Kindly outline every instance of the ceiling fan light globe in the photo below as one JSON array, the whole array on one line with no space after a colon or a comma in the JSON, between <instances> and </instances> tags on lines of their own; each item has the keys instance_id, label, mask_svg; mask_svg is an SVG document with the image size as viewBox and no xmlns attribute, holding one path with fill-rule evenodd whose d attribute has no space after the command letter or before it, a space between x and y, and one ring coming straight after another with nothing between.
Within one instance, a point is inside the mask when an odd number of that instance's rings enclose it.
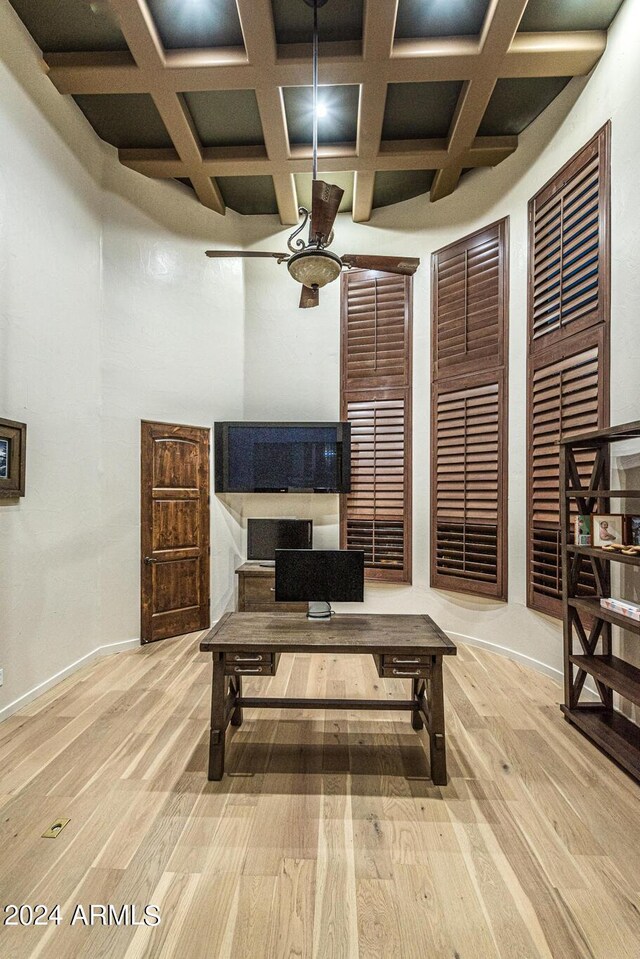
<instances>
[{"instance_id":1,"label":"ceiling fan light globe","mask_svg":"<svg viewBox=\"0 0 640 959\"><path fill-rule=\"evenodd\" d=\"M310 288L316 286L320 288L335 280L340 275L342 268L342 260L330 251L314 249L304 250L292 255L286 263L291 276L298 282Z\"/></svg>"}]
</instances>

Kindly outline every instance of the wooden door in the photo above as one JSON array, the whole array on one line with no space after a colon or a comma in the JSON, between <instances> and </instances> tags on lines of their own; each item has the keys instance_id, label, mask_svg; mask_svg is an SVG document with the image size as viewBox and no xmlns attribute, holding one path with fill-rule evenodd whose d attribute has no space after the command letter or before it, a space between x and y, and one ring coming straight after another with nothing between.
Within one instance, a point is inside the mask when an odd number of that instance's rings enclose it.
<instances>
[{"instance_id":1,"label":"wooden door","mask_svg":"<svg viewBox=\"0 0 640 959\"><path fill-rule=\"evenodd\" d=\"M141 638L144 643L207 628L210 624L210 598L209 575L210 558L209 511L209 429L142 421L141 442Z\"/></svg>"}]
</instances>

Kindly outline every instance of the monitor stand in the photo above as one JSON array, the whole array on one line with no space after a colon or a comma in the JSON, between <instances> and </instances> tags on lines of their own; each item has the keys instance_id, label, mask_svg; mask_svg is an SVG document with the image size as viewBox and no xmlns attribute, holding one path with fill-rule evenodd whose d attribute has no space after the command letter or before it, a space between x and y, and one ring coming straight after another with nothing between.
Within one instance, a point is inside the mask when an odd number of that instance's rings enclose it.
<instances>
[{"instance_id":1,"label":"monitor stand","mask_svg":"<svg viewBox=\"0 0 640 959\"><path fill-rule=\"evenodd\" d=\"M313 620L330 620L334 612L332 609L330 603L321 601L310 602L309 601L308 607L307 618Z\"/></svg>"},{"instance_id":2,"label":"monitor stand","mask_svg":"<svg viewBox=\"0 0 640 959\"><path fill-rule=\"evenodd\" d=\"M275 560L265 560L259 562L259 567L264 567L275 568Z\"/></svg>"}]
</instances>

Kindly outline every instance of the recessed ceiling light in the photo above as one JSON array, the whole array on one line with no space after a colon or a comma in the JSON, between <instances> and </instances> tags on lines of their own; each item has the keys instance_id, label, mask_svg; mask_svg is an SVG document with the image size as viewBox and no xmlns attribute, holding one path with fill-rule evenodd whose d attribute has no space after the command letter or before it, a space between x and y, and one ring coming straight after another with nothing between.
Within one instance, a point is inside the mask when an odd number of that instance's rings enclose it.
<instances>
[{"instance_id":1,"label":"recessed ceiling light","mask_svg":"<svg viewBox=\"0 0 640 959\"><path fill-rule=\"evenodd\" d=\"M320 102L317 106L317 118L325 118L327 115L327 107L325 103Z\"/></svg>"}]
</instances>

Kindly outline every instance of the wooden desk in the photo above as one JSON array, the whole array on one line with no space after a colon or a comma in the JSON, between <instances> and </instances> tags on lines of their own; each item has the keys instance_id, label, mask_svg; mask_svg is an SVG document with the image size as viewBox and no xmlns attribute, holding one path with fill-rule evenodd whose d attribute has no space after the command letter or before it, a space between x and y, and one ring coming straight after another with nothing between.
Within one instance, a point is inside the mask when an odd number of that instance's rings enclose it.
<instances>
[{"instance_id":1,"label":"wooden desk","mask_svg":"<svg viewBox=\"0 0 640 959\"><path fill-rule=\"evenodd\" d=\"M430 742L431 777L435 785L445 785L447 781L442 665L442 655L456 655L456 646L427 615L359 615L339 614L327 621L310 621L301 613L255 613L238 612L225 614L202 641L199 649L212 653L213 666L208 779L220 780L224 773L225 736L228 725L242 725L242 707L277 708L335 708L378 710L403 710L411 712L413 729L418 730L426 725ZM281 652L372 654L381 677L411 680L412 697L403 701L269 698L247 698L242 695L242 676L275 676Z\"/></svg>"}]
</instances>

